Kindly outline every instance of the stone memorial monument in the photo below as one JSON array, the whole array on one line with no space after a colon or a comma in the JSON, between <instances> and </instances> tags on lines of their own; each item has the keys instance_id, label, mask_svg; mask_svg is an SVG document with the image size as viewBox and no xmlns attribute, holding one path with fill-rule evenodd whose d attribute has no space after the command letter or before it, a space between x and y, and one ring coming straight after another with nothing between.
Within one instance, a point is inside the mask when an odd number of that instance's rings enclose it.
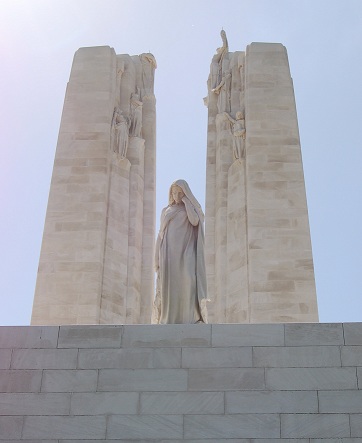
<instances>
[{"instance_id":1,"label":"stone memorial monument","mask_svg":"<svg viewBox=\"0 0 362 443\"><path fill-rule=\"evenodd\" d=\"M186 182L179 179L170 186L168 206L163 210L155 254L159 280L155 319L160 325L122 323L150 323L153 292L155 173L155 104L152 82L156 63L151 53L138 56L116 55L110 47L82 48L76 53L67 91L57 147L39 267L32 321L36 326L0 327L0 442L56 443L115 442L233 443L240 442L351 443L362 442L362 323L318 323L312 257L294 96L285 48L280 44L252 43L245 52L229 52L225 31L222 46L212 60L207 101L209 114L206 217L206 248L210 324L206 324L205 273L203 269L203 213ZM223 323L281 323L277 324L214 324Z\"/></svg>"},{"instance_id":2,"label":"stone memorial monument","mask_svg":"<svg viewBox=\"0 0 362 443\"><path fill-rule=\"evenodd\" d=\"M204 100L208 108L208 120L206 184L206 257L208 293L212 302L209 306L209 322L214 323L318 322L318 316L311 245L297 118L292 80L290 74L286 49L283 45L270 43L252 43L243 51L229 52L226 34L221 31L222 44L212 59L208 81L208 95Z\"/></svg>"},{"instance_id":3,"label":"stone memorial monument","mask_svg":"<svg viewBox=\"0 0 362 443\"><path fill-rule=\"evenodd\" d=\"M31 324L126 324L151 323L152 304L155 323L190 323L206 320L205 300L210 298L209 319L210 323L318 322L318 316L310 235L295 100L285 46L272 43L251 43L245 51L230 52L226 32L221 31L222 44L212 59L205 103L208 108L205 239L207 291L202 276L184 291L183 281L188 279L188 273L172 274L170 281L163 281L169 270L159 267L156 303L154 303L155 176L155 99L153 90L156 61L150 52L134 56L116 54L110 47L80 48L75 55L65 99L48 205ZM179 306L167 313L161 307L168 298L162 288L175 283L179 290ZM189 222L193 224L187 201L193 201L198 215L198 226L202 228L202 210L184 181L180 181ZM156 258L162 260L160 243L170 224L166 213L174 211L171 185L169 206L163 214ZM189 315L180 312L191 299L194 306Z\"/></svg>"},{"instance_id":4,"label":"stone memorial monument","mask_svg":"<svg viewBox=\"0 0 362 443\"><path fill-rule=\"evenodd\" d=\"M151 53L133 56L116 54L111 47L80 48L75 55L66 94L55 159L42 245L31 324L107 324L149 323L154 292L154 276L153 267L155 224L155 100L153 90L156 61Z\"/></svg>"}]
</instances>

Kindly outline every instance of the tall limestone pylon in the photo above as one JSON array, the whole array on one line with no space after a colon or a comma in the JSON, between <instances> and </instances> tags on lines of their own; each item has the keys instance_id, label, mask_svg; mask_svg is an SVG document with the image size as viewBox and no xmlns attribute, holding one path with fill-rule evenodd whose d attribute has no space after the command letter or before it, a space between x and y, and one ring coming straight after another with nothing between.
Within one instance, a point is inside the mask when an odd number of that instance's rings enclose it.
<instances>
[{"instance_id":1,"label":"tall limestone pylon","mask_svg":"<svg viewBox=\"0 0 362 443\"><path fill-rule=\"evenodd\" d=\"M208 305L210 323L318 322L318 313L307 207L297 118L292 80L290 74L286 49L283 45L271 43L251 43L245 51L229 52L226 34L221 31L223 44L212 59L208 84L208 95L204 102L208 108L207 174L206 193L206 259L209 296L213 302Z\"/></svg>"},{"instance_id":2,"label":"tall limestone pylon","mask_svg":"<svg viewBox=\"0 0 362 443\"><path fill-rule=\"evenodd\" d=\"M153 91L155 60L150 53L133 56L116 54L111 47L80 48L75 55L66 93L52 177L32 315L32 324L61 324L146 323L150 322L154 285L153 256L155 232L155 178L156 132L155 97Z\"/></svg>"}]
</instances>

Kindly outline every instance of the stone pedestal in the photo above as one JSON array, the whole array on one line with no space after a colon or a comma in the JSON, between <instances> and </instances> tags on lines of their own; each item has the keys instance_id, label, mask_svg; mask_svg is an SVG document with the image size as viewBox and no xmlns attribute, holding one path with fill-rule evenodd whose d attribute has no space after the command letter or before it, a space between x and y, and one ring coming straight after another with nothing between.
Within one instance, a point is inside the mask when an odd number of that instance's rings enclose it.
<instances>
[{"instance_id":1,"label":"stone pedestal","mask_svg":"<svg viewBox=\"0 0 362 443\"><path fill-rule=\"evenodd\" d=\"M119 442L216 443L278 443L356 443L362 441L362 390L357 388L362 385L362 323L346 324L163 325L11 327L0 327L0 442L32 442L83 443L87 441L110 443Z\"/></svg>"}]
</instances>

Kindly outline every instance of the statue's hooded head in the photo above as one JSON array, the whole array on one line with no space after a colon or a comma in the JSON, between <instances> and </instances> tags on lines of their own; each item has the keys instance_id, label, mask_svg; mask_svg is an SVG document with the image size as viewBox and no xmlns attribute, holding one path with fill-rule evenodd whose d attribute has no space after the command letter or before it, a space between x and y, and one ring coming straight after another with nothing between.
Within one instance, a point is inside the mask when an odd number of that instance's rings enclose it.
<instances>
[{"instance_id":1,"label":"statue's hooded head","mask_svg":"<svg viewBox=\"0 0 362 443\"><path fill-rule=\"evenodd\" d=\"M175 204L175 201L172 195L172 186L176 186L180 187L185 195L190 201L195 208L197 212L199 215L200 220L203 221L204 217L203 210L202 212L201 206L197 200L194 196L188 184L185 180L181 179L174 181L171 185L169 191L169 205L171 205Z\"/></svg>"}]
</instances>

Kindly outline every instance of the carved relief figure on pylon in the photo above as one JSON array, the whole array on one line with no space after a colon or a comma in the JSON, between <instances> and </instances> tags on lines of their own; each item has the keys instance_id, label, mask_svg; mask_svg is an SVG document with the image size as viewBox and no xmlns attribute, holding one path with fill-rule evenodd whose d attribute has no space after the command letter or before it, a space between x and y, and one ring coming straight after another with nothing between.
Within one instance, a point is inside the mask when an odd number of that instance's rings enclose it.
<instances>
[{"instance_id":1,"label":"carved relief figure on pylon","mask_svg":"<svg viewBox=\"0 0 362 443\"><path fill-rule=\"evenodd\" d=\"M114 111L112 123L113 141L112 143L113 151L120 155L121 160L126 157L128 147L129 139L129 127L130 125L128 120L123 116L121 111L119 107L115 107Z\"/></svg>"},{"instance_id":2,"label":"carved relief figure on pylon","mask_svg":"<svg viewBox=\"0 0 362 443\"><path fill-rule=\"evenodd\" d=\"M239 110L236 114L236 118L234 120L231 116L225 112L225 116L226 116L230 123L230 127L233 138L233 155L235 160L243 158L245 155L245 140L246 136L245 121L243 113Z\"/></svg>"}]
</instances>

